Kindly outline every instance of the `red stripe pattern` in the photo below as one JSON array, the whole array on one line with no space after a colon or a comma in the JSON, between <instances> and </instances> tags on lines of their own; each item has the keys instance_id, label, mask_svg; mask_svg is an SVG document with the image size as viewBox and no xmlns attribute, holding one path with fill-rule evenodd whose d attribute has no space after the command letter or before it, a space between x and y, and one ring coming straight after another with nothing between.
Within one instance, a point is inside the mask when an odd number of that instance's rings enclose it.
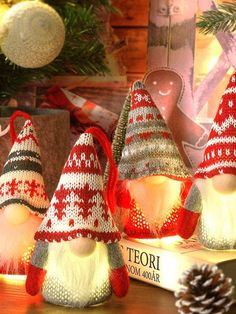
<instances>
[{"instance_id":1,"label":"red stripe pattern","mask_svg":"<svg viewBox=\"0 0 236 314\"><path fill-rule=\"evenodd\" d=\"M156 105L152 100L150 95L143 84L139 80L133 84L131 94L131 105L129 114L126 134L125 139L125 145L123 149L121 159L118 166L121 180L137 179L151 175L161 175L176 178L183 181L190 177L190 174L183 161L169 129L161 115Z\"/></svg>"},{"instance_id":2,"label":"red stripe pattern","mask_svg":"<svg viewBox=\"0 0 236 314\"><path fill-rule=\"evenodd\" d=\"M195 174L195 178L210 178L216 175L223 174L232 174L236 175L236 72L231 77L229 81L228 85L223 95L216 115L210 132L207 144L205 151L203 160L200 164Z\"/></svg>"},{"instance_id":3,"label":"red stripe pattern","mask_svg":"<svg viewBox=\"0 0 236 314\"><path fill-rule=\"evenodd\" d=\"M31 120L26 120L26 122L15 140L7 160L3 168L2 174L0 178L0 208L2 208L8 204L17 203L26 205L31 212L36 215L41 216L45 213L49 206L49 202L46 191L44 182L41 171L41 155L37 137L33 124Z\"/></svg>"}]
</instances>

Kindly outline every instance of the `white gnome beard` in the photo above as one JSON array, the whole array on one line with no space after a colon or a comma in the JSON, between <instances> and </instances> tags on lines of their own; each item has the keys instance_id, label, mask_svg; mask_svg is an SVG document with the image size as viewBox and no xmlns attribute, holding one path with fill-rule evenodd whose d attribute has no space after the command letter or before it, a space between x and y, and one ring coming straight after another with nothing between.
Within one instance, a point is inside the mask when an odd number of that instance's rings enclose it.
<instances>
[{"instance_id":1,"label":"white gnome beard","mask_svg":"<svg viewBox=\"0 0 236 314\"><path fill-rule=\"evenodd\" d=\"M9 223L4 214L3 209L0 212L0 268L4 267L4 270L7 272L10 268L12 272L18 272L18 262L24 255L28 251L29 247L31 247L35 244L34 235L38 228L42 220L38 217L31 214L27 220L27 221L22 224L16 225Z\"/></svg>"},{"instance_id":2,"label":"white gnome beard","mask_svg":"<svg viewBox=\"0 0 236 314\"><path fill-rule=\"evenodd\" d=\"M108 254L106 245L100 242L97 243L94 251L89 257L79 257L72 253L68 241L64 241L59 243L49 243L49 253L47 265L47 270L49 278L51 276L59 279L62 285L69 291L77 291L80 295L81 299L79 300L82 307L87 305L92 293L96 288L101 286L109 280L109 273L110 269L108 261Z\"/></svg>"},{"instance_id":3,"label":"white gnome beard","mask_svg":"<svg viewBox=\"0 0 236 314\"><path fill-rule=\"evenodd\" d=\"M203 180L199 179L196 182L201 194L203 207L201 215L201 226L205 229L206 233L209 238L214 238L215 240L221 242L223 238L233 245L234 247L236 243L236 213L235 209L236 197L236 192L229 194L222 194L215 190L212 184L211 179L207 179Z\"/></svg>"},{"instance_id":4,"label":"white gnome beard","mask_svg":"<svg viewBox=\"0 0 236 314\"><path fill-rule=\"evenodd\" d=\"M133 182L128 182L127 187L130 191L131 197L136 201L137 205L141 210L151 229L156 234L156 226L161 227L174 208L178 207L180 203L180 195L182 183L168 178L161 184L147 184L137 180L134 186Z\"/></svg>"}]
</instances>

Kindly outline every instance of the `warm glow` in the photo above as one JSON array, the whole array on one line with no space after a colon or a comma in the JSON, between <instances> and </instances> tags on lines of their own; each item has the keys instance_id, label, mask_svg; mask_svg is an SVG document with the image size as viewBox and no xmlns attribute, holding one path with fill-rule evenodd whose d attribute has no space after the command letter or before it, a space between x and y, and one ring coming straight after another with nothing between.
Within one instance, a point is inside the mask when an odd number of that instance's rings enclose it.
<instances>
[{"instance_id":1,"label":"warm glow","mask_svg":"<svg viewBox=\"0 0 236 314\"><path fill-rule=\"evenodd\" d=\"M208 36L201 34L197 34L197 50L195 62L196 62L196 72L197 76L200 75L205 75L214 68L218 60L218 59L222 52L222 49L218 41L212 35Z\"/></svg>"},{"instance_id":2,"label":"warm glow","mask_svg":"<svg viewBox=\"0 0 236 314\"><path fill-rule=\"evenodd\" d=\"M72 253L69 243L71 241L66 241L58 243L49 243L49 253L46 267L48 276L53 278L57 278L64 287L68 291L72 294L75 292L81 296L80 302L80 306L86 306L88 301L91 299L91 291L95 291L97 287L102 287L105 282L108 282L110 269L108 258L107 245L103 243L99 242L96 244L96 248L93 253L87 257L78 257Z\"/></svg>"},{"instance_id":3,"label":"warm glow","mask_svg":"<svg viewBox=\"0 0 236 314\"><path fill-rule=\"evenodd\" d=\"M178 181L170 179L166 177L160 176L150 176L147 180L147 178L140 180L132 180L127 183L127 187L138 208L140 208L145 219L149 225L154 234L158 228L161 227L174 208L178 206L179 204L181 188L182 183ZM160 184L159 178L163 181ZM155 182L159 182L158 184Z\"/></svg>"},{"instance_id":4,"label":"warm glow","mask_svg":"<svg viewBox=\"0 0 236 314\"><path fill-rule=\"evenodd\" d=\"M223 194L230 194L236 191L236 176L232 174L219 174L221 175L217 175L212 178L212 184L216 191Z\"/></svg>"},{"instance_id":5,"label":"warm glow","mask_svg":"<svg viewBox=\"0 0 236 314\"><path fill-rule=\"evenodd\" d=\"M207 73L212 70L217 63L219 57L222 51L222 49L220 45L216 39L214 39L209 45L208 50L210 53L210 57L205 64L205 73Z\"/></svg>"},{"instance_id":6,"label":"warm glow","mask_svg":"<svg viewBox=\"0 0 236 314\"><path fill-rule=\"evenodd\" d=\"M203 208L201 214L200 226L198 233L199 237L204 238L204 241L213 241L212 246L216 247L219 243L220 246L223 238L225 243L232 248L236 247L235 246L236 238L236 215L235 208L236 196L236 192L230 194L226 194L220 193L213 187L212 183L212 179L201 180L200 179L196 182L202 197L202 202Z\"/></svg>"},{"instance_id":7,"label":"warm glow","mask_svg":"<svg viewBox=\"0 0 236 314\"><path fill-rule=\"evenodd\" d=\"M153 184L158 185L164 183L168 178L164 176L147 176L149 177L145 177L138 180L140 182L146 183L149 184Z\"/></svg>"},{"instance_id":8,"label":"warm glow","mask_svg":"<svg viewBox=\"0 0 236 314\"><path fill-rule=\"evenodd\" d=\"M9 204L11 205L6 206L4 210L4 214L6 218L9 222L10 223L14 225L19 225L25 223L28 219L30 215L29 209L24 205L18 204Z\"/></svg>"},{"instance_id":9,"label":"warm glow","mask_svg":"<svg viewBox=\"0 0 236 314\"><path fill-rule=\"evenodd\" d=\"M29 261L32 248L35 244L34 235L40 224L42 219L38 217L31 214L25 223L21 224L13 224L9 222L5 215L3 209L0 213L0 270L5 269L1 272L12 274L24 274L27 263Z\"/></svg>"},{"instance_id":10,"label":"warm glow","mask_svg":"<svg viewBox=\"0 0 236 314\"><path fill-rule=\"evenodd\" d=\"M1 23L3 18L5 14L9 9L9 6L6 4L0 4L0 23Z\"/></svg>"},{"instance_id":11,"label":"warm glow","mask_svg":"<svg viewBox=\"0 0 236 314\"><path fill-rule=\"evenodd\" d=\"M23 264L28 264L30 262L31 256L33 252L34 248L34 244L33 246L29 246L27 249L27 250L23 255L21 259L21 262L25 263Z\"/></svg>"},{"instance_id":12,"label":"warm glow","mask_svg":"<svg viewBox=\"0 0 236 314\"><path fill-rule=\"evenodd\" d=\"M26 275L0 275L0 280L3 280L5 283L15 285L23 285L25 281L26 277Z\"/></svg>"},{"instance_id":13,"label":"warm glow","mask_svg":"<svg viewBox=\"0 0 236 314\"><path fill-rule=\"evenodd\" d=\"M85 238L81 237L81 238L74 239L70 241L69 240L69 245L72 252L77 256L82 257L86 257L92 254L94 251L96 247L96 241L92 240L93 239Z\"/></svg>"},{"instance_id":14,"label":"warm glow","mask_svg":"<svg viewBox=\"0 0 236 314\"><path fill-rule=\"evenodd\" d=\"M197 100L198 101L203 97L202 92L205 96L205 91L211 90L211 86L217 86L205 100L205 108L203 109L204 104L202 102L200 105L200 112L197 117L199 122L209 121L205 119L213 119L217 111L218 105L221 97L225 89L228 82L229 76L232 71L233 67L224 75L222 71L222 76L218 75L221 73L223 66L222 61L219 61L219 57L220 57L223 51L221 46L215 36L211 34L207 35L197 32L196 36L195 63L194 72L194 91L198 93ZM205 81L206 77L209 72L215 70L216 74L213 73L209 76L207 81ZM196 88L200 86L200 91ZM216 65L219 68L216 70Z\"/></svg>"},{"instance_id":15,"label":"warm glow","mask_svg":"<svg viewBox=\"0 0 236 314\"><path fill-rule=\"evenodd\" d=\"M175 246L180 241L182 241L181 237L177 236L169 236L171 237L166 237L159 239L135 239L136 242L144 243L152 246L163 247L171 246Z\"/></svg>"}]
</instances>

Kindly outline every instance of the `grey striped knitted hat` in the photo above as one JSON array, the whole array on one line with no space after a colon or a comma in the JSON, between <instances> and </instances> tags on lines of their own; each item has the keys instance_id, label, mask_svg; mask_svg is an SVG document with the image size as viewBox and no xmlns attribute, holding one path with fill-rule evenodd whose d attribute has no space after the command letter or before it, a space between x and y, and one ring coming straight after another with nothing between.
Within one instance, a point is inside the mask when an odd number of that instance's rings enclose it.
<instances>
[{"instance_id":1,"label":"grey striped knitted hat","mask_svg":"<svg viewBox=\"0 0 236 314\"><path fill-rule=\"evenodd\" d=\"M138 81L133 84L131 94L131 106L128 118L127 130L125 140L125 145L122 152L122 156L118 167L121 180L125 180L138 179L146 176L155 175L159 175L182 181L190 177L190 174L182 159L171 133L165 122L142 82Z\"/></svg>"}]
</instances>

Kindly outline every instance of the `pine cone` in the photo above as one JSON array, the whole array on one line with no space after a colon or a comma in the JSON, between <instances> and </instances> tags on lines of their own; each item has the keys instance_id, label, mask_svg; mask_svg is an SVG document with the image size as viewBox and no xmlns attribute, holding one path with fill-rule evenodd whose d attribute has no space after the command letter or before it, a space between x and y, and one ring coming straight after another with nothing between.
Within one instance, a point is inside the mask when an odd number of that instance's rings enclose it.
<instances>
[{"instance_id":1,"label":"pine cone","mask_svg":"<svg viewBox=\"0 0 236 314\"><path fill-rule=\"evenodd\" d=\"M178 308L178 312L182 314L190 314L194 313L205 314L221 314L226 313L234 302L232 296L234 288L232 284L232 278L226 278L222 271L216 266L207 265L207 264L200 265L195 265L190 269L185 272L182 277L179 281L180 285L181 285L179 291L175 292L175 296L178 300L176 301L176 305Z\"/></svg>"}]
</instances>

